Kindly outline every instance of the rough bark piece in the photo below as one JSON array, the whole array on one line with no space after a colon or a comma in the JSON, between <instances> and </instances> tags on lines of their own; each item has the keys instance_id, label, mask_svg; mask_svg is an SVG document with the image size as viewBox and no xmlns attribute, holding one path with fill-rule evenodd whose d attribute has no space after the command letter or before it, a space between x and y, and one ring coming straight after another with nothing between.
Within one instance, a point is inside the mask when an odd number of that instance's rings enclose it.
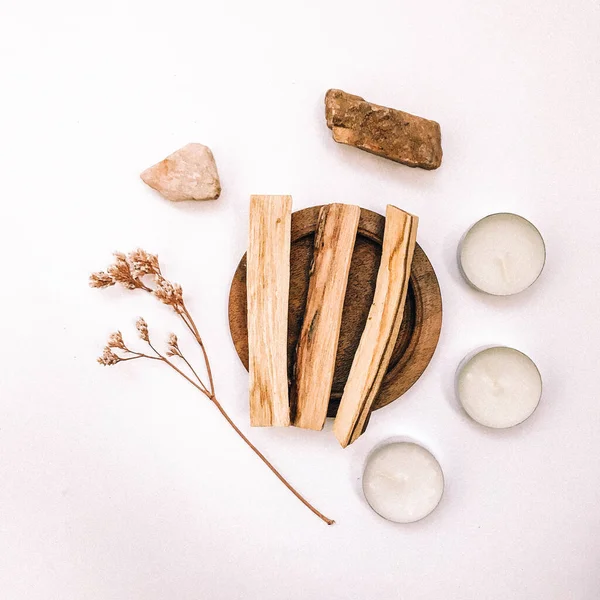
<instances>
[{"instance_id":1,"label":"rough bark piece","mask_svg":"<svg viewBox=\"0 0 600 600\"><path fill-rule=\"evenodd\" d=\"M387 209L381 262L378 272L373 303L356 352L334 424L334 433L341 445L345 447L357 439L365 429L372 405L377 395L392 354L402 321L410 276L411 267L416 241L418 218L388 204Z\"/></svg>"},{"instance_id":2,"label":"rough bark piece","mask_svg":"<svg viewBox=\"0 0 600 600\"><path fill-rule=\"evenodd\" d=\"M370 103L358 96L347 93L337 89L329 89L325 98L327 126L332 130L334 140L392 160L411 167L418 167L429 170L439 168L442 160L441 133L440 125L436 122L398 110Z\"/></svg>"},{"instance_id":3,"label":"rough bark piece","mask_svg":"<svg viewBox=\"0 0 600 600\"><path fill-rule=\"evenodd\" d=\"M159 192L167 199L173 201L198 200L213 200L218 198L221 192L221 186L214 157L210 149L206 146L196 143L191 143L178 150L160 162L144 171L141 175L141 179L148 185Z\"/></svg>"},{"instance_id":4,"label":"rough bark piece","mask_svg":"<svg viewBox=\"0 0 600 600\"><path fill-rule=\"evenodd\" d=\"M345 294L361 209L354 205L331 204L321 208L315 236L313 261L311 267L307 300L303 323L298 343L291 404L293 408L295 426L319 431L323 428L327 414L333 379Z\"/></svg>"},{"instance_id":5,"label":"rough bark piece","mask_svg":"<svg viewBox=\"0 0 600 600\"><path fill-rule=\"evenodd\" d=\"M248 314L250 422L252 426L289 426L290 422L287 364L287 341L291 230L291 196L255 196L250 197L249 242L247 257L247 288Z\"/></svg>"}]
</instances>

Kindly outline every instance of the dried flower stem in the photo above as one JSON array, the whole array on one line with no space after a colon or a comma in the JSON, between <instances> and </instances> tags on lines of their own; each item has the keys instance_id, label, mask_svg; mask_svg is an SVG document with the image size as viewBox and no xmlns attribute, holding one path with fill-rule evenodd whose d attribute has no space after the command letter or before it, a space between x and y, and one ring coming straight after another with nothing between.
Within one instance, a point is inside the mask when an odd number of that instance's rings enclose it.
<instances>
[{"instance_id":1,"label":"dried flower stem","mask_svg":"<svg viewBox=\"0 0 600 600\"><path fill-rule=\"evenodd\" d=\"M229 416L216 396L213 375L208 354L198 329L184 302L181 287L166 280L163 276L156 256L141 250L136 250L127 256L121 253L115 253L116 261L105 272L95 273L90 276L90 286L97 288L109 287L118 283L131 290L139 289L153 295L163 303L172 307L181 319L200 347L208 378L208 387L179 348L177 337L171 333L166 355L161 354L151 342L148 326L143 318L138 319L136 326L139 336L150 348L155 355L130 350L125 343L119 331L111 335L102 356L97 361L106 366L142 358L160 361L175 371L209 399L236 433L286 487L308 508L328 525L335 523L319 511L302 496L244 434ZM193 378L177 366L169 357L181 359L193 375ZM146 276L153 277L157 287L152 288L141 280Z\"/></svg>"}]
</instances>

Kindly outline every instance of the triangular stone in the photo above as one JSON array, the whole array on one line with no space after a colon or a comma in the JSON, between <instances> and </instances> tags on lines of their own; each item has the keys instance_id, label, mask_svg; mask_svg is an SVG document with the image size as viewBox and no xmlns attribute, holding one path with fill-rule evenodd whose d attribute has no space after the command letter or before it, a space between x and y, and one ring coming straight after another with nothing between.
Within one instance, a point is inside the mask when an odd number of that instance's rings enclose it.
<instances>
[{"instance_id":1,"label":"triangular stone","mask_svg":"<svg viewBox=\"0 0 600 600\"><path fill-rule=\"evenodd\" d=\"M208 147L198 143L190 143L175 152L160 162L145 170L141 175L141 179L148 185L159 192L167 199L173 201L196 200L213 200L218 198L221 192L221 187L216 165L212 152Z\"/></svg>"}]
</instances>

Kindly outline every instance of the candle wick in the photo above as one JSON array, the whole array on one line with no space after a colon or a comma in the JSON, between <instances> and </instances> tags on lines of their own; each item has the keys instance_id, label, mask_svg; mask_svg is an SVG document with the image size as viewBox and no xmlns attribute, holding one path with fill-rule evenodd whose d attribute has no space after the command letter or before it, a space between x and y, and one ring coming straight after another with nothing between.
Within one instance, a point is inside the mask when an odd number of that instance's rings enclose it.
<instances>
[{"instance_id":1,"label":"candle wick","mask_svg":"<svg viewBox=\"0 0 600 600\"><path fill-rule=\"evenodd\" d=\"M494 395L498 395L502 392L503 388L502 387L499 383L496 378L489 374L489 373L486 368L484 372L484 376L488 380L492 387L492 392Z\"/></svg>"},{"instance_id":2,"label":"candle wick","mask_svg":"<svg viewBox=\"0 0 600 600\"><path fill-rule=\"evenodd\" d=\"M396 482L397 480L398 479L394 476L384 472L380 472L380 476L384 478L385 479Z\"/></svg>"},{"instance_id":3,"label":"candle wick","mask_svg":"<svg viewBox=\"0 0 600 600\"><path fill-rule=\"evenodd\" d=\"M503 253L502 255L498 257L498 259L500 263L501 271L504 281L508 283L510 279L509 276L507 269L506 263L507 253Z\"/></svg>"}]
</instances>

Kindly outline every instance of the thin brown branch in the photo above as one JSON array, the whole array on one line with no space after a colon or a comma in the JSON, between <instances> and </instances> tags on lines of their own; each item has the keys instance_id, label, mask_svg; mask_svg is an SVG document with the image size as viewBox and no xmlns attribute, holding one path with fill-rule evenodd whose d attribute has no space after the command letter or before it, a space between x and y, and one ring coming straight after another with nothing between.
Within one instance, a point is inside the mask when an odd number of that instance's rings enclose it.
<instances>
[{"instance_id":1,"label":"thin brown branch","mask_svg":"<svg viewBox=\"0 0 600 600\"><path fill-rule=\"evenodd\" d=\"M211 400L226 421L245 443L285 486L291 493L317 516L330 526L334 522L319 511L302 496L244 434L232 420L216 397L212 371L208 355L198 329L184 302L181 287L164 279L156 256L139 249L127 256L121 253L115 253L116 261L107 271L93 274L90 278L90 287L105 288L119 283L128 289L139 289L153 295L160 301L172 307L200 346L209 380L209 387L207 387L189 361L183 355L177 346L177 338L174 333L170 339L172 355L180 357L191 371L197 382L155 348L150 339L147 323L141 317L136 323L136 327L142 340L146 342L153 352L155 356L130 350L124 343L120 331L112 334L102 356L97 360L101 365L109 366L122 362L144 358L161 361L175 371L204 395ZM151 288L142 281L142 277L155 275L156 288ZM120 356L112 349L118 349L126 353L126 356Z\"/></svg>"},{"instance_id":2,"label":"thin brown branch","mask_svg":"<svg viewBox=\"0 0 600 600\"><path fill-rule=\"evenodd\" d=\"M140 279L135 280L139 283L139 289L140 289L149 293L152 293L153 291L150 287L146 286Z\"/></svg>"},{"instance_id":3,"label":"thin brown branch","mask_svg":"<svg viewBox=\"0 0 600 600\"><path fill-rule=\"evenodd\" d=\"M245 442L291 493L316 515L329 525L335 524L334 520L328 518L319 511L302 496L283 476L255 445L250 441L229 416L220 403L214 394L210 394L202 388L175 365L165 357L160 354L152 345L150 341L147 342L160 359L183 377L212 401L221 414L240 437Z\"/></svg>"},{"instance_id":4,"label":"thin brown branch","mask_svg":"<svg viewBox=\"0 0 600 600\"><path fill-rule=\"evenodd\" d=\"M189 320L189 324L200 347L202 351L209 379L210 390L212 395L214 396L215 390L211 366L206 349L203 342L195 323L183 301L182 300L182 305L183 313Z\"/></svg>"},{"instance_id":5,"label":"thin brown branch","mask_svg":"<svg viewBox=\"0 0 600 600\"><path fill-rule=\"evenodd\" d=\"M136 352L129 350L127 351L129 352L136 355L135 358L145 358L153 360L160 360L160 358L156 356L152 356L142 353Z\"/></svg>"},{"instance_id":6,"label":"thin brown branch","mask_svg":"<svg viewBox=\"0 0 600 600\"><path fill-rule=\"evenodd\" d=\"M208 389L191 364L183 354L179 354L180 358L183 360L194 375L199 383L203 388L208 395L210 393Z\"/></svg>"},{"instance_id":7,"label":"thin brown branch","mask_svg":"<svg viewBox=\"0 0 600 600\"><path fill-rule=\"evenodd\" d=\"M229 416L215 396L209 396L190 378L165 357L161 357L163 361L209 398L214 404L221 414L238 435L285 486L290 492L317 516L327 524L332 525L335 521L327 517L320 512L297 491L283 476L256 446L250 441Z\"/></svg>"},{"instance_id":8,"label":"thin brown branch","mask_svg":"<svg viewBox=\"0 0 600 600\"><path fill-rule=\"evenodd\" d=\"M174 364L165 357L159 354L160 359L174 370L183 377L197 389L202 393L209 399L211 400L213 399L209 392L201 387L201 386L194 381L186 374Z\"/></svg>"},{"instance_id":9,"label":"thin brown branch","mask_svg":"<svg viewBox=\"0 0 600 600\"><path fill-rule=\"evenodd\" d=\"M297 491L281 474L263 454L250 441L240 430L228 415L216 397L213 397L212 401L225 419L234 430L265 464L273 473L285 486L298 499L317 516L329 525L333 525L335 521L327 517L320 512Z\"/></svg>"}]
</instances>

